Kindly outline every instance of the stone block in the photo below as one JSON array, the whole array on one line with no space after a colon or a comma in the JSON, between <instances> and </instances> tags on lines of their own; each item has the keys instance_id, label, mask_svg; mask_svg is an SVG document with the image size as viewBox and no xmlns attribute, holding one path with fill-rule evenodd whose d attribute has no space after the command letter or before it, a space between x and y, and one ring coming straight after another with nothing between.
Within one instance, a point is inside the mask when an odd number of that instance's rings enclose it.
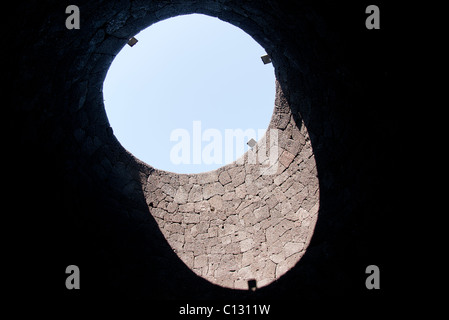
<instances>
[{"instance_id":1,"label":"stone block","mask_svg":"<svg viewBox=\"0 0 449 320\"><path fill-rule=\"evenodd\" d=\"M206 184L216 182L218 181L218 173L215 171L211 171L209 172L197 174L197 181L198 183L203 185Z\"/></svg>"},{"instance_id":2,"label":"stone block","mask_svg":"<svg viewBox=\"0 0 449 320\"><path fill-rule=\"evenodd\" d=\"M279 159L279 162L287 168L288 168L290 164L293 160L295 157L296 156L292 154L286 150L284 150Z\"/></svg>"},{"instance_id":3,"label":"stone block","mask_svg":"<svg viewBox=\"0 0 449 320\"><path fill-rule=\"evenodd\" d=\"M228 171L231 177L232 181L233 182L231 182L234 187L236 187L240 185L245 182L245 173L243 169L243 167L233 167L235 168L230 168Z\"/></svg>"},{"instance_id":4,"label":"stone block","mask_svg":"<svg viewBox=\"0 0 449 320\"><path fill-rule=\"evenodd\" d=\"M186 265L193 266L194 262L194 257L193 252L183 251L185 252L179 252L178 254L181 259Z\"/></svg>"},{"instance_id":5,"label":"stone block","mask_svg":"<svg viewBox=\"0 0 449 320\"><path fill-rule=\"evenodd\" d=\"M254 183L245 183L246 187L246 194L249 195L257 195L259 191L260 188ZM242 185L243 187L243 184Z\"/></svg>"},{"instance_id":6,"label":"stone block","mask_svg":"<svg viewBox=\"0 0 449 320\"><path fill-rule=\"evenodd\" d=\"M245 252L253 248L254 246L254 240L250 238L243 240L240 242L240 246L241 252Z\"/></svg>"},{"instance_id":7,"label":"stone block","mask_svg":"<svg viewBox=\"0 0 449 320\"><path fill-rule=\"evenodd\" d=\"M224 171L219 175L218 179L219 181L223 186L227 184L232 181L230 174L226 171Z\"/></svg>"},{"instance_id":8,"label":"stone block","mask_svg":"<svg viewBox=\"0 0 449 320\"><path fill-rule=\"evenodd\" d=\"M241 253L240 252L240 244L238 243L231 243L227 245L226 244L225 251L226 253L237 254Z\"/></svg>"},{"instance_id":9,"label":"stone block","mask_svg":"<svg viewBox=\"0 0 449 320\"><path fill-rule=\"evenodd\" d=\"M242 184L236 188L235 191L237 197L241 199L245 198L246 194L246 185L244 184Z\"/></svg>"},{"instance_id":10,"label":"stone block","mask_svg":"<svg viewBox=\"0 0 449 320\"><path fill-rule=\"evenodd\" d=\"M172 214L168 214L164 216L165 221L170 222L181 223L183 220L184 219L183 214L178 213L174 213Z\"/></svg>"},{"instance_id":11,"label":"stone block","mask_svg":"<svg viewBox=\"0 0 449 320\"><path fill-rule=\"evenodd\" d=\"M186 213L184 216L184 222L187 223L198 223L200 222L200 218L199 214L193 213Z\"/></svg>"},{"instance_id":12,"label":"stone block","mask_svg":"<svg viewBox=\"0 0 449 320\"><path fill-rule=\"evenodd\" d=\"M237 272L237 276L242 279L246 281L247 283L247 280L255 278L254 277L254 275L252 271L250 266L247 266L242 268Z\"/></svg>"},{"instance_id":13,"label":"stone block","mask_svg":"<svg viewBox=\"0 0 449 320\"><path fill-rule=\"evenodd\" d=\"M284 172L276 177L273 182L278 186L284 182L290 175L290 172L286 171L284 171Z\"/></svg>"},{"instance_id":14,"label":"stone block","mask_svg":"<svg viewBox=\"0 0 449 320\"><path fill-rule=\"evenodd\" d=\"M196 268L201 268L207 266L208 262L208 258L207 255L199 255L194 257L194 262L193 267Z\"/></svg>"},{"instance_id":15,"label":"stone block","mask_svg":"<svg viewBox=\"0 0 449 320\"><path fill-rule=\"evenodd\" d=\"M210 209L210 205L208 201L203 201L199 202L196 202L194 205L194 211L197 213L204 213L209 211Z\"/></svg>"},{"instance_id":16,"label":"stone block","mask_svg":"<svg viewBox=\"0 0 449 320\"><path fill-rule=\"evenodd\" d=\"M177 190L174 198L174 202L178 203L179 204L183 204L187 202L188 197L188 193L183 186L180 186Z\"/></svg>"},{"instance_id":17,"label":"stone block","mask_svg":"<svg viewBox=\"0 0 449 320\"><path fill-rule=\"evenodd\" d=\"M298 253L304 249L304 243L299 243L289 242L284 245L284 253L286 258L296 253Z\"/></svg>"},{"instance_id":18,"label":"stone block","mask_svg":"<svg viewBox=\"0 0 449 320\"><path fill-rule=\"evenodd\" d=\"M218 182L213 182L215 183L206 184L203 189L203 197L206 201L215 195L223 195L224 193L224 189L222 185Z\"/></svg>"},{"instance_id":19,"label":"stone block","mask_svg":"<svg viewBox=\"0 0 449 320\"><path fill-rule=\"evenodd\" d=\"M280 263L285 259L284 254L282 251L281 253L275 254L273 254L269 256L270 260L276 264L279 264Z\"/></svg>"},{"instance_id":20,"label":"stone block","mask_svg":"<svg viewBox=\"0 0 449 320\"><path fill-rule=\"evenodd\" d=\"M222 196L218 195L216 195L209 199L209 203L211 211L216 210L222 210L223 208L223 202Z\"/></svg>"},{"instance_id":21,"label":"stone block","mask_svg":"<svg viewBox=\"0 0 449 320\"><path fill-rule=\"evenodd\" d=\"M231 201L235 199L236 195L235 191L226 192L226 191L225 189L225 193L222 198L222 199L226 201Z\"/></svg>"},{"instance_id":22,"label":"stone block","mask_svg":"<svg viewBox=\"0 0 449 320\"><path fill-rule=\"evenodd\" d=\"M229 245L232 241L232 240L231 236L227 235L229 236L224 236L220 237L221 241L223 245Z\"/></svg>"},{"instance_id":23,"label":"stone block","mask_svg":"<svg viewBox=\"0 0 449 320\"><path fill-rule=\"evenodd\" d=\"M175 202L171 202L167 205L167 209L166 210L170 213L174 213L178 208L178 204L174 203Z\"/></svg>"},{"instance_id":24,"label":"stone block","mask_svg":"<svg viewBox=\"0 0 449 320\"><path fill-rule=\"evenodd\" d=\"M243 253L242 258L242 262L241 262L243 267L248 266L253 263L254 259L254 255L251 251L247 251Z\"/></svg>"},{"instance_id":25,"label":"stone block","mask_svg":"<svg viewBox=\"0 0 449 320\"><path fill-rule=\"evenodd\" d=\"M194 212L194 205L195 207L194 203L187 203L185 204L179 205L179 209L178 207L179 212Z\"/></svg>"},{"instance_id":26,"label":"stone block","mask_svg":"<svg viewBox=\"0 0 449 320\"><path fill-rule=\"evenodd\" d=\"M176 189L172 186L168 184L163 184L161 188L162 191L171 197L175 197L176 193Z\"/></svg>"},{"instance_id":27,"label":"stone block","mask_svg":"<svg viewBox=\"0 0 449 320\"><path fill-rule=\"evenodd\" d=\"M203 200L203 190L201 186L199 185L193 185L189 193L188 200L190 202L197 202Z\"/></svg>"},{"instance_id":28,"label":"stone block","mask_svg":"<svg viewBox=\"0 0 449 320\"><path fill-rule=\"evenodd\" d=\"M265 219L269 217L270 215L268 206L265 205L265 206L258 208L254 210L255 222L256 223L260 222Z\"/></svg>"}]
</instances>

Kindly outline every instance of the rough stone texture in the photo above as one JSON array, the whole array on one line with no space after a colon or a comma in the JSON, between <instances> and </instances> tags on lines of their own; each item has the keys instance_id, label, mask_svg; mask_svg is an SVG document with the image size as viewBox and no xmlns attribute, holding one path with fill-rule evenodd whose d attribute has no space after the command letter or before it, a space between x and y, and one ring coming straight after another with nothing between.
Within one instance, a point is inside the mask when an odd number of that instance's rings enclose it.
<instances>
[{"instance_id":1,"label":"rough stone texture","mask_svg":"<svg viewBox=\"0 0 449 320\"><path fill-rule=\"evenodd\" d=\"M315 161L309 136L303 123L297 125L291 114L290 109L278 83L274 113L266 135L252 150L253 155L245 154L242 159L212 172L194 175L183 175L157 170L152 171L147 180L145 188L145 196L147 204L160 208L154 216L162 232L170 245L187 266L200 276L216 284L237 289L248 289L248 280L254 279L260 284L267 285L280 277L297 263L305 251L312 236L319 208L319 186ZM270 141L270 137L276 137L278 141ZM263 155L274 155L270 158ZM268 268L275 272L267 272Z\"/></svg>"},{"instance_id":2,"label":"rough stone texture","mask_svg":"<svg viewBox=\"0 0 449 320\"><path fill-rule=\"evenodd\" d=\"M389 238L385 228L402 209L391 205L391 200L403 190L397 184L396 150L403 142L395 130L403 116L416 113L401 110L399 101L390 102L389 91L400 82L389 56L399 56L396 45L404 33L391 32L393 21L407 15L391 13L392 3L381 5L382 30L367 30L364 24L366 3L358 1L216 0L174 0L48 1L14 2L5 17L6 65L3 72L6 83L4 102L6 139L3 140L8 208L15 208L2 216L9 232L5 258L6 272L14 284L10 295L25 294L50 301L66 296L72 301L73 296L175 299L237 299L242 298L316 300L322 304L340 299L346 303L365 298L372 305L380 305L372 299L387 292L396 278L384 254ZM232 180L220 172L189 177L156 171L132 156L117 142L104 111L102 85L111 62L132 36L153 23L179 14L204 13L240 27L262 45L271 57L277 79L284 94L276 104L272 124L280 130L278 145L284 151L275 175L257 175L258 165L231 165L224 168ZM382 278L381 293L366 292L364 270L368 264L377 264L391 276ZM73 263L81 268L81 290L65 290L64 269ZM81 30L67 30L65 9L70 4L79 5L81 15ZM245 278L257 277L259 290L252 292L232 289L245 287ZM214 279L224 279L230 273L236 273L218 285L206 280L213 273ZM206 185L211 185L210 198L204 199ZM390 34L395 35L393 43L387 41ZM33 271L32 287L28 274ZM174 201L180 186L184 188Z\"/></svg>"}]
</instances>

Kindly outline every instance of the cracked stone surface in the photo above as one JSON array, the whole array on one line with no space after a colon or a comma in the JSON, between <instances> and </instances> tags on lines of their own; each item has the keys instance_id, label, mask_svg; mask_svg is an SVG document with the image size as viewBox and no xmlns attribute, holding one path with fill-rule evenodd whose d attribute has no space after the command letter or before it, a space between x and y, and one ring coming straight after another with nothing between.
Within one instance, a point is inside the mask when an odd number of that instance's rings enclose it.
<instances>
[{"instance_id":1,"label":"cracked stone surface","mask_svg":"<svg viewBox=\"0 0 449 320\"><path fill-rule=\"evenodd\" d=\"M235 162L213 171L199 174L178 174L154 169L148 177L145 192L146 201L163 234L172 248L185 264L198 275L216 284L227 287L239 289L248 289L248 280L255 279L259 287L266 285L279 278L297 263L304 253L313 233L319 207L319 190L316 166L308 133L303 123L297 125L294 120L278 83L277 88L274 113L266 135L255 147Z\"/></svg>"}]
</instances>

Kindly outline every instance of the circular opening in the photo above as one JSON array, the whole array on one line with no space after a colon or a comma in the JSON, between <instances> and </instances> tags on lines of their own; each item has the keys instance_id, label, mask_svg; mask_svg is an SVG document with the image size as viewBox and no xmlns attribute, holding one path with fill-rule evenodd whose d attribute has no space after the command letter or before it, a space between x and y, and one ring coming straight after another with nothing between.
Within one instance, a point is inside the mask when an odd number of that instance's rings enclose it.
<instances>
[{"instance_id":1,"label":"circular opening","mask_svg":"<svg viewBox=\"0 0 449 320\"><path fill-rule=\"evenodd\" d=\"M266 54L263 48L246 33L233 25L205 15L194 14L172 18L152 25L135 36L138 42L133 45L126 45L116 57L108 71L103 88L106 112L115 135L122 145L136 157L158 169L180 173L198 173L216 169L241 157L254 142L263 137L272 115L275 95L275 78L272 63L264 64L261 58Z\"/></svg>"}]
</instances>

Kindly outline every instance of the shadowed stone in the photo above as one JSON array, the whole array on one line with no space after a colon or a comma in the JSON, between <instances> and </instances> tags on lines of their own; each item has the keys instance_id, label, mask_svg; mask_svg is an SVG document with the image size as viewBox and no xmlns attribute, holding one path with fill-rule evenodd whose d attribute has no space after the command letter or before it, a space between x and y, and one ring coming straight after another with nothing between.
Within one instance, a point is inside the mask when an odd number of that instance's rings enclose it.
<instances>
[{"instance_id":1,"label":"shadowed stone","mask_svg":"<svg viewBox=\"0 0 449 320\"><path fill-rule=\"evenodd\" d=\"M203 191L203 198L206 200L210 199L212 196L217 195L223 195L224 193L224 189L222 185L218 182L214 182L216 183L207 184L204 186Z\"/></svg>"}]
</instances>

